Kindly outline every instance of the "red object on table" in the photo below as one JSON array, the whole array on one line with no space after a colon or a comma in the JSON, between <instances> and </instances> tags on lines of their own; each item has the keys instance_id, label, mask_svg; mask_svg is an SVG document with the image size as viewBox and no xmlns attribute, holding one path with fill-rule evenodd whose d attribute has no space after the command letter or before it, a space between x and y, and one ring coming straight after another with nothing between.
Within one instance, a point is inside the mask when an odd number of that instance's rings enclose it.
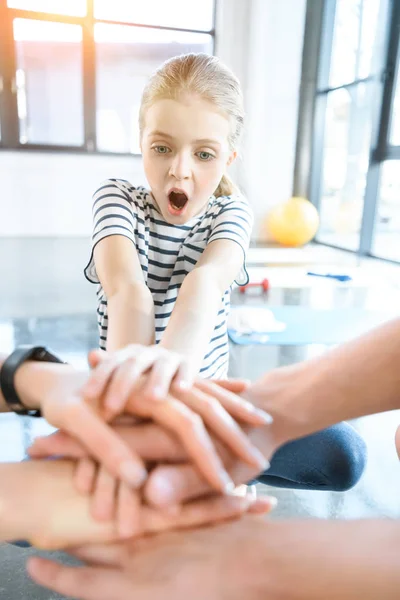
<instances>
[{"instance_id":1,"label":"red object on table","mask_svg":"<svg viewBox=\"0 0 400 600\"><path fill-rule=\"evenodd\" d=\"M260 282L256 282L248 283L248 284L244 286L240 286L239 289L240 293L244 294L247 291L245 290L251 288L256 287L261 287L263 292L267 292L270 286L269 281L268 279L264 279Z\"/></svg>"}]
</instances>

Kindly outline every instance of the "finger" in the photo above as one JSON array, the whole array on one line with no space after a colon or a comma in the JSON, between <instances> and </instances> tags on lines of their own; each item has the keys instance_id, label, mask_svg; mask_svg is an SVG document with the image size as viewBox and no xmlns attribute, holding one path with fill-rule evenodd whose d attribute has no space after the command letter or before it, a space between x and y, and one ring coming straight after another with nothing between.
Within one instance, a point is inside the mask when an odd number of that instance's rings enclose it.
<instances>
[{"instance_id":1,"label":"finger","mask_svg":"<svg viewBox=\"0 0 400 600\"><path fill-rule=\"evenodd\" d=\"M47 436L43 436L36 438L31 446L26 450L30 457L38 459L53 456L60 456L72 458L80 458L86 456L87 452L83 445L73 438L64 432L60 431L56 431L56 432Z\"/></svg>"},{"instance_id":2,"label":"finger","mask_svg":"<svg viewBox=\"0 0 400 600\"><path fill-rule=\"evenodd\" d=\"M162 508L166 506L179 504L198 497L202 495L211 493L210 487L199 474L197 470L190 464L176 466L162 465L158 467L150 474L149 478L144 487L144 496L148 504L157 507Z\"/></svg>"},{"instance_id":3,"label":"finger","mask_svg":"<svg viewBox=\"0 0 400 600\"><path fill-rule=\"evenodd\" d=\"M195 387L203 392L208 394L218 400L228 413L237 420L242 421L247 424L256 426L269 425L273 422L271 415L261 409L255 407L252 403L241 398L229 391L219 386L212 382L205 380L198 380Z\"/></svg>"},{"instance_id":4,"label":"finger","mask_svg":"<svg viewBox=\"0 0 400 600\"><path fill-rule=\"evenodd\" d=\"M193 384L194 380L193 373L189 366L189 364L185 362L181 363L178 369L173 382L173 386L177 385L180 390L186 390L190 388Z\"/></svg>"},{"instance_id":5,"label":"finger","mask_svg":"<svg viewBox=\"0 0 400 600\"><path fill-rule=\"evenodd\" d=\"M278 502L276 497L268 496L263 496L253 500L250 504L247 512L251 514L267 514L276 508Z\"/></svg>"},{"instance_id":6,"label":"finger","mask_svg":"<svg viewBox=\"0 0 400 600\"><path fill-rule=\"evenodd\" d=\"M148 379L143 389L143 395L150 400L164 400L167 396L173 380L178 370L180 362L179 357L172 354L166 354L163 356L159 357L152 367L152 368L148 376Z\"/></svg>"},{"instance_id":7,"label":"finger","mask_svg":"<svg viewBox=\"0 0 400 600\"><path fill-rule=\"evenodd\" d=\"M76 490L82 494L87 495L91 494L95 484L95 480L97 471L97 467L95 462L88 457L84 457L77 462L74 472L73 480Z\"/></svg>"},{"instance_id":8,"label":"finger","mask_svg":"<svg viewBox=\"0 0 400 600\"><path fill-rule=\"evenodd\" d=\"M104 569L93 567L69 567L41 558L33 557L28 560L27 567L28 573L33 580L38 584L59 593L69 597L75 597L81 600L110 600L110 598L117 600L129 597L134 590L130 591L125 589L125 582L122 574L119 570Z\"/></svg>"},{"instance_id":9,"label":"finger","mask_svg":"<svg viewBox=\"0 0 400 600\"><path fill-rule=\"evenodd\" d=\"M134 356L130 356L117 370L106 392L104 399L104 404L108 415L113 416L117 415L123 410L134 391L142 374L150 368L154 361L154 356L141 347L138 347L138 354Z\"/></svg>"},{"instance_id":10,"label":"finger","mask_svg":"<svg viewBox=\"0 0 400 600\"><path fill-rule=\"evenodd\" d=\"M121 426L116 428L116 432L125 442L131 450L139 454L144 461L153 462L183 462L188 459L188 455L180 442L172 432L166 428L152 422L148 422L132 426Z\"/></svg>"},{"instance_id":11,"label":"finger","mask_svg":"<svg viewBox=\"0 0 400 600\"><path fill-rule=\"evenodd\" d=\"M115 354L113 355L108 355L107 359L103 360L90 374L86 382L81 388L81 392L87 399L97 399L105 390L114 372L120 364L120 358Z\"/></svg>"},{"instance_id":12,"label":"finger","mask_svg":"<svg viewBox=\"0 0 400 600\"><path fill-rule=\"evenodd\" d=\"M119 566L122 560L125 555L126 549L125 545L120 542L116 543L102 544L87 545L71 548L68 549L68 553L82 561L90 563L91 565L114 566Z\"/></svg>"},{"instance_id":13,"label":"finger","mask_svg":"<svg viewBox=\"0 0 400 600\"><path fill-rule=\"evenodd\" d=\"M225 380L212 380L215 384L224 389L226 389L233 393L238 394L244 393L248 388L251 385L251 381L246 379L234 379L230 378Z\"/></svg>"},{"instance_id":14,"label":"finger","mask_svg":"<svg viewBox=\"0 0 400 600\"><path fill-rule=\"evenodd\" d=\"M99 416L84 402L77 398L70 402L63 410L63 418L59 426L68 433L82 442L90 454L114 476L121 479L133 487L139 487L147 477L147 473L143 461L138 454L131 451L128 447L109 425L103 422Z\"/></svg>"},{"instance_id":15,"label":"finger","mask_svg":"<svg viewBox=\"0 0 400 600\"><path fill-rule=\"evenodd\" d=\"M120 483L118 490L117 519L117 530L121 538L129 538L135 535L138 535L142 528L141 517L141 503L139 493L130 489L126 484Z\"/></svg>"},{"instance_id":16,"label":"finger","mask_svg":"<svg viewBox=\"0 0 400 600\"><path fill-rule=\"evenodd\" d=\"M101 521L108 521L113 519L116 512L116 505L118 481L113 476L109 474L107 470L101 467L99 470L94 486L94 492L92 498L90 512L94 519Z\"/></svg>"},{"instance_id":17,"label":"finger","mask_svg":"<svg viewBox=\"0 0 400 600\"><path fill-rule=\"evenodd\" d=\"M88 356L88 363L91 369L95 368L101 363L109 357L109 355L106 351L99 349L94 349L89 351Z\"/></svg>"},{"instance_id":18,"label":"finger","mask_svg":"<svg viewBox=\"0 0 400 600\"><path fill-rule=\"evenodd\" d=\"M268 468L269 463L258 449L252 443L249 438L225 409L220 402L200 389L192 388L186 392L177 393L177 398L190 408L195 413L200 415L207 428L218 438L239 458L248 464L257 468L260 472ZM221 391L222 394L230 394L227 392ZM213 394L213 387L211 391Z\"/></svg>"},{"instance_id":19,"label":"finger","mask_svg":"<svg viewBox=\"0 0 400 600\"><path fill-rule=\"evenodd\" d=\"M230 493L234 490L234 485L222 462L208 433L200 416L196 414L186 406L171 396L170 395L168 401L156 404L153 410L153 419L157 422L173 432L177 435L185 449L205 479L214 489L223 493Z\"/></svg>"},{"instance_id":20,"label":"finger","mask_svg":"<svg viewBox=\"0 0 400 600\"><path fill-rule=\"evenodd\" d=\"M178 517L170 517L162 513L150 509L147 517L145 523L146 532L158 532L166 529L175 528L190 528L211 523L216 523L224 520L237 518L244 514L254 502L249 497L226 496L216 496L184 504Z\"/></svg>"}]
</instances>

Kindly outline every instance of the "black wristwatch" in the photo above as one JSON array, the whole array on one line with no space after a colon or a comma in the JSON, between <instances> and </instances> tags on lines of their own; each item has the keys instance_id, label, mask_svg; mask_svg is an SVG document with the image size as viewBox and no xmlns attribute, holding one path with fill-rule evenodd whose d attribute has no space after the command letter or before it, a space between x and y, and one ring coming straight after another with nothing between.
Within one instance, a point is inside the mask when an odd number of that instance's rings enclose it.
<instances>
[{"instance_id":1,"label":"black wristwatch","mask_svg":"<svg viewBox=\"0 0 400 600\"><path fill-rule=\"evenodd\" d=\"M27 409L21 401L16 391L14 383L17 369L25 362L30 360L42 362L65 363L43 346L39 346L21 345L12 352L4 362L0 372L0 388L6 402L12 411L20 415L26 415L36 417L41 417L41 411L34 409Z\"/></svg>"}]
</instances>

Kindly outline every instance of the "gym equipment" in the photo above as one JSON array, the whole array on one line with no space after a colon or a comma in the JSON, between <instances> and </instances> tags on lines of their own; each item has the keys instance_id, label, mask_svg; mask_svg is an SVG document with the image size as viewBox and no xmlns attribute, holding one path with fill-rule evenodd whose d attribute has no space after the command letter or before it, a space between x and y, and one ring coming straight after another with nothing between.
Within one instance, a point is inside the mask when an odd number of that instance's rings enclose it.
<instances>
[{"instance_id":1,"label":"gym equipment","mask_svg":"<svg viewBox=\"0 0 400 600\"><path fill-rule=\"evenodd\" d=\"M332 274L327 273L327 274L318 273L312 272L307 272L307 275L319 277L323 277L338 280L336 281L344 282L351 281L352 277L348 275Z\"/></svg>"},{"instance_id":2,"label":"gym equipment","mask_svg":"<svg viewBox=\"0 0 400 600\"><path fill-rule=\"evenodd\" d=\"M292 197L287 201L271 209L266 219L265 225L268 234L277 242L285 246L295 247L304 245L313 239L319 227L319 215L314 205L305 198L299 197Z\"/></svg>"},{"instance_id":3,"label":"gym equipment","mask_svg":"<svg viewBox=\"0 0 400 600\"><path fill-rule=\"evenodd\" d=\"M246 284L248 285L240 286L239 289L240 293L244 294L245 293L247 289L252 288L259 287L261 288L263 293L267 292L270 286L269 281L269 280L265 278L260 282L253 282Z\"/></svg>"}]
</instances>

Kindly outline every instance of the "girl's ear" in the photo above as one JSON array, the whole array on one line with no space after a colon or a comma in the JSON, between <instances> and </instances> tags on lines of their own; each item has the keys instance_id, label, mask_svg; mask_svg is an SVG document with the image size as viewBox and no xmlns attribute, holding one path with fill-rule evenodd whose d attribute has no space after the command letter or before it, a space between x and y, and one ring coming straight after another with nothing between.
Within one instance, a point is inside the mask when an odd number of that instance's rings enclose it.
<instances>
[{"instance_id":1,"label":"girl's ear","mask_svg":"<svg viewBox=\"0 0 400 600\"><path fill-rule=\"evenodd\" d=\"M234 162L237 157L237 152L235 149L230 155L228 159L227 164L228 167Z\"/></svg>"}]
</instances>

